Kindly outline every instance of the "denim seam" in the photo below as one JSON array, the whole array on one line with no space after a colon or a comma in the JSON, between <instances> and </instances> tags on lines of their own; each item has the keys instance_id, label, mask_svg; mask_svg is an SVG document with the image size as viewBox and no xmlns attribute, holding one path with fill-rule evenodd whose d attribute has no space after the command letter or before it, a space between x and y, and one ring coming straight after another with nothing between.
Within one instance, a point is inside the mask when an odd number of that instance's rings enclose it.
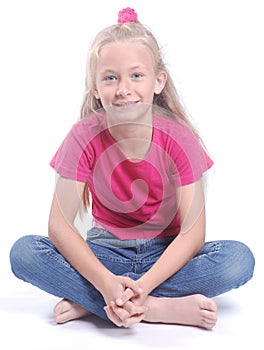
<instances>
[{"instance_id":1,"label":"denim seam","mask_svg":"<svg viewBox=\"0 0 264 350\"><path fill-rule=\"evenodd\" d=\"M201 258L205 256L210 256L216 253L217 251L218 253L221 248L221 246L220 242L217 242L215 245L214 250L209 252L197 255L194 257L193 258L193 259L197 259Z\"/></svg>"},{"instance_id":2,"label":"denim seam","mask_svg":"<svg viewBox=\"0 0 264 350\"><path fill-rule=\"evenodd\" d=\"M61 257L55 255L52 251L48 249L46 245L41 242L41 239L37 240L36 239L36 244L40 250L55 261L65 266L74 270L72 266L63 258L59 258Z\"/></svg>"},{"instance_id":3,"label":"denim seam","mask_svg":"<svg viewBox=\"0 0 264 350\"><path fill-rule=\"evenodd\" d=\"M104 255L100 254L96 254L96 256L99 260L100 259L113 262L122 263L138 264L149 263L154 263L158 260L156 259L147 259L143 258L143 259L138 258L132 259L124 259L114 258Z\"/></svg>"},{"instance_id":4,"label":"denim seam","mask_svg":"<svg viewBox=\"0 0 264 350\"><path fill-rule=\"evenodd\" d=\"M107 256L100 254L96 254L96 256L99 260L100 259L113 262L124 263L130 263L133 262L129 259L123 259L115 258Z\"/></svg>"}]
</instances>

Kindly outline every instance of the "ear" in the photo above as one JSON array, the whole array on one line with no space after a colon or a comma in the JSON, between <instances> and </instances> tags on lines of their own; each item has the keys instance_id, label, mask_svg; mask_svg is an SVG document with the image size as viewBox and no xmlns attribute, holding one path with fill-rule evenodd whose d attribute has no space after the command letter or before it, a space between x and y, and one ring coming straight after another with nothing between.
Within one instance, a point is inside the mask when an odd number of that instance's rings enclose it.
<instances>
[{"instance_id":1,"label":"ear","mask_svg":"<svg viewBox=\"0 0 264 350\"><path fill-rule=\"evenodd\" d=\"M157 75L156 77L155 90L154 89L155 94L160 94L162 91L166 83L167 79L167 73L164 71L160 71Z\"/></svg>"},{"instance_id":2,"label":"ear","mask_svg":"<svg viewBox=\"0 0 264 350\"><path fill-rule=\"evenodd\" d=\"M96 99L100 99L99 93L97 89L96 90L96 86L93 90L93 94Z\"/></svg>"}]
</instances>

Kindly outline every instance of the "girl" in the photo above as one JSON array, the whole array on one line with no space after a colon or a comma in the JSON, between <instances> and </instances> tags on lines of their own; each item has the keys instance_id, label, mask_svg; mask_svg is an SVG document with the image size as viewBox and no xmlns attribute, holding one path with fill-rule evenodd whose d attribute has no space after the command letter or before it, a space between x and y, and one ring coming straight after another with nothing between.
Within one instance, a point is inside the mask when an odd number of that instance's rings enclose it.
<instances>
[{"instance_id":1,"label":"girl","mask_svg":"<svg viewBox=\"0 0 264 350\"><path fill-rule=\"evenodd\" d=\"M209 329L215 326L217 319L217 306L212 297L238 287L245 283L253 276L254 258L248 247L238 241L227 241L205 242L205 207L202 180L203 176L213 163L203 147L198 135L182 108L171 77L164 64L159 46L151 32L138 21L135 11L128 8L119 12L118 24L102 30L96 37L91 47L87 68L86 92L81 112L81 119L74 125L51 161L51 165L59 175L56 184L49 217L48 236L24 236L13 245L10 255L12 270L17 277L61 298L54 310L55 320L60 323L94 314L119 326L127 327L141 321L192 325ZM80 208L88 208L90 195L92 200L93 227L88 230L86 241L79 233L73 223Z\"/></svg>"}]
</instances>

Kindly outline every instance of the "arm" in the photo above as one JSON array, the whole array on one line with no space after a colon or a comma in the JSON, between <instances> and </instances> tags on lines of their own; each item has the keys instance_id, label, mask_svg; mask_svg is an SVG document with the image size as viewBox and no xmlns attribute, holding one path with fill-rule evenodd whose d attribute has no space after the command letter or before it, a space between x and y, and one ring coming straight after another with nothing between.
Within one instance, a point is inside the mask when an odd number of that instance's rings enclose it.
<instances>
[{"instance_id":1,"label":"arm","mask_svg":"<svg viewBox=\"0 0 264 350\"><path fill-rule=\"evenodd\" d=\"M105 278L109 277L110 273L97 259L74 226L74 220L81 204L81 198L84 187L84 183L78 182L64 178L59 177L56 186L52 202L50 213L48 226L49 238L58 250L81 275L88 280L98 289L102 288L101 283ZM102 278L98 278L99 275Z\"/></svg>"},{"instance_id":2,"label":"arm","mask_svg":"<svg viewBox=\"0 0 264 350\"><path fill-rule=\"evenodd\" d=\"M142 276L139 282L144 292L148 294L156 287L179 270L190 260L197 254L204 244L205 238L205 208L203 188L200 180L198 182L182 187L177 190L178 206L178 211L181 224L181 231L164 252L159 259L147 273Z\"/></svg>"},{"instance_id":3,"label":"arm","mask_svg":"<svg viewBox=\"0 0 264 350\"><path fill-rule=\"evenodd\" d=\"M134 303L138 304L142 304L149 293L164 281L178 271L190 260L194 257L204 244L205 236L205 210L204 195L201 181L182 187L177 190L178 206L178 211L181 224L181 230L177 237L173 240L154 265L137 281L143 292L139 297L134 299ZM117 306L125 305L125 298L121 298L115 302L119 305Z\"/></svg>"},{"instance_id":4,"label":"arm","mask_svg":"<svg viewBox=\"0 0 264 350\"><path fill-rule=\"evenodd\" d=\"M106 268L97 258L74 226L74 219L80 207L82 199L82 195L84 188L84 183L78 182L65 178L59 177L56 186L51 207L48 228L49 238L58 250L66 259L82 276L93 284L103 296L107 304L108 303L124 293L127 287L132 288L128 290L133 294L131 290L135 283L127 277L116 276Z\"/></svg>"}]
</instances>

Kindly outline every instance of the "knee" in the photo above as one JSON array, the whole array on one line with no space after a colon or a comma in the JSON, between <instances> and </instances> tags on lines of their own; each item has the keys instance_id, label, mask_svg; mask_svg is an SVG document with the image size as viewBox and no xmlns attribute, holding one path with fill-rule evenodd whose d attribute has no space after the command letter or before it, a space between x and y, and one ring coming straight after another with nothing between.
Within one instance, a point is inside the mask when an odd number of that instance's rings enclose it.
<instances>
[{"instance_id":1,"label":"knee","mask_svg":"<svg viewBox=\"0 0 264 350\"><path fill-rule=\"evenodd\" d=\"M31 262L31 258L30 257L32 252L32 248L34 239L35 236L29 235L30 236L25 236L20 238L15 242L11 248L9 256L10 260L11 269L15 276L16 276L21 279L21 274L23 270L27 269L27 266L30 266Z\"/></svg>"},{"instance_id":2,"label":"knee","mask_svg":"<svg viewBox=\"0 0 264 350\"><path fill-rule=\"evenodd\" d=\"M234 279L238 287L242 285L251 279L253 275L254 271L255 263L255 259L253 254L249 247L243 243L238 241L229 241L229 252L230 256L229 261L229 268L227 272L227 276Z\"/></svg>"}]
</instances>

